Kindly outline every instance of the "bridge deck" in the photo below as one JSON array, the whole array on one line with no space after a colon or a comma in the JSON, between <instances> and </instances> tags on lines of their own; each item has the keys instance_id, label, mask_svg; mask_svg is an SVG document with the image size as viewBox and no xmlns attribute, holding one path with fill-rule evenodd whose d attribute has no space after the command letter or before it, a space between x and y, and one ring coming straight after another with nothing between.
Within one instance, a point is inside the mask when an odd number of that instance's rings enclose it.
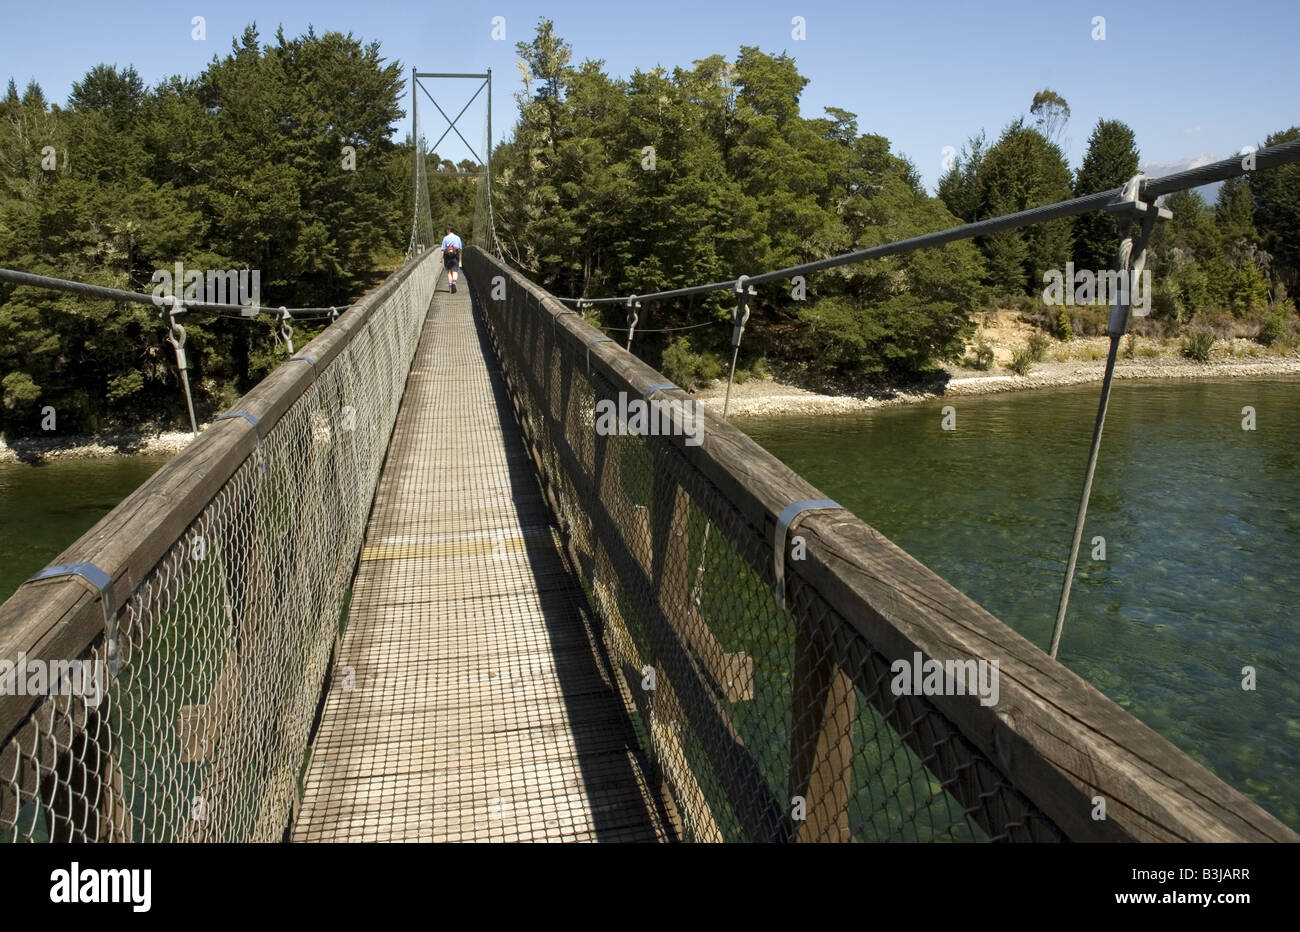
<instances>
[{"instance_id":1,"label":"bridge deck","mask_svg":"<svg viewBox=\"0 0 1300 932\"><path fill-rule=\"evenodd\" d=\"M298 841L385 840L653 840L667 836L666 821L650 800L632 726L589 641L586 602L559 543L489 347L463 284L454 296L441 284L429 309L378 487L353 590L349 618L305 781L305 793L292 836Z\"/></svg>"}]
</instances>

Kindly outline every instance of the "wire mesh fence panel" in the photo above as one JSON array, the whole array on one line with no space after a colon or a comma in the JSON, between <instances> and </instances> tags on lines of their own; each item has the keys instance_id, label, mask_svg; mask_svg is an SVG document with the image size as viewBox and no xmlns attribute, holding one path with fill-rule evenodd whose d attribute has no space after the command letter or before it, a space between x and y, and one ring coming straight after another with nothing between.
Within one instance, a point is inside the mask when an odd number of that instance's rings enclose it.
<instances>
[{"instance_id":1,"label":"wire mesh fence panel","mask_svg":"<svg viewBox=\"0 0 1300 932\"><path fill-rule=\"evenodd\" d=\"M441 266L432 252L398 272L369 299L310 344L289 364L310 367L311 377L299 394L260 400L279 416L247 417L258 424L254 450L225 475L164 552L148 566L112 618L113 650L102 632L72 656L99 672L90 690L73 683L36 703L0 744L0 838L9 841L270 841L281 839L295 809L311 729L342 617L368 513L410 363ZM148 497L220 444L211 431L193 443L188 464L174 459L118 510L150 505L161 512L178 503ZM254 406L251 394L234 407L236 416Z\"/></svg>"}]
</instances>

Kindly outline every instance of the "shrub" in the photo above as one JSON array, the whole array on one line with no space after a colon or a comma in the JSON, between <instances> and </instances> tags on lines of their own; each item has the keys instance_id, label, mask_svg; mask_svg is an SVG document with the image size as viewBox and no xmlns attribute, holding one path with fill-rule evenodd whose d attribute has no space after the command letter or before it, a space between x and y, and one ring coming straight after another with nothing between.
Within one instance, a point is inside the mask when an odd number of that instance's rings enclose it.
<instances>
[{"instance_id":1,"label":"shrub","mask_svg":"<svg viewBox=\"0 0 1300 932\"><path fill-rule=\"evenodd\" d=\"M1200 329L1190 333L1183 339L1181 352L1184 356L1199 362L1208 362L1215 339L1214 331L1206 329Z\"/></svg>"},{"instance_id":2,"label":"shrub","mask_svg":"<svg viewBox=\"0 0 1300 932\"><path fill-rule=\"evenodd\" d=\"M1236 280L1233 287L1231 311L1238 318L1250 315L1267 306L1268 300L1268 285L1263 275L1253 261L1246 261L1237 271Z\"/></svg>"},{"instance_id":3,"label":"shrub","mask_svg":"<svg viewBox=\"0 0 1300 932\"><path fill-rule=\"evenodd\" d=\"M1152 299L1152 316L1162 319L1171 319L1176 322L1181 320L1184 314L1183 306L1179 292L1173 287L1162 282L1154 288Z\"/></svg>"},{"instance_id":4,"label":"shrub","mask_svg":"<svg viewBox=\"0 0 1300 932\"><path fill-rule=\"evenodd\" d=\"M1012 308L1023 314L1031 314L1037 311L1040 306L1038 295L1035 293L1019 295L1013 298L1008 302Z\"/></svg>"},{"instance_id":5,"label":"shrub","mask_svg":"<svg viewBox=\"0 0 1300 932\"><path fill-rule=\"evenodd\" d=\"M8 374L0 381L0 395L3 399L5 407L11 409L28 409L41 397L41 389L26 372L16 371Z\"/></svg>"},{"instance_id":6,"label":"shrub","mask_svg":"<svg viewBox=\"0 0 1300 932\"><path fill-rule=\"evenodd\" d=\"M1176 327L1183 325L1192 317L1196 310L1212 305L1214 301L1207 286L1206 271L1197 264L1190 262L1160 275L1154 287L1152 301L1152 317L1170 322Z\"/></svg>"},{"instance_id":7,"label":"shrub","mask_svg":"<svg viewBox=\"0 0 1300 932\"><path fill-rule=\"evenodd\" d=\"M1028 350L1033 362L1039 362L1043 360L1050 342L1048 337L1040 331L1035 331L1031 336L1028 342Z\"/></svg>"},{"instance_id":8,"label":"shrub","mask_svg":"<svg viewBox=\"0 0 1300 932\"><path fill-rule=\"evenodd\" d=\"M664 374L676 384L689 391L699 388L723 374L723 362L716 354L709 352L696 353L692 350L688 337L678 337L663 352L661 367Z\"/></svg>"},{"instance_id":9,"label":"shrub","mask_svg":"<svg viewBox=\"0 0 1300 932\"><path fill-rule=\"evenodd\" d=\"M759 356L752 364L737 372L737 378L739 379L741 370L743 371L746 377L758 380L766 380L771 378L771 373L765 356Z\"/></svg>"},{"instance_id":10,"label":"shrub","mask_svg":"<svg viewBox=\"0 0 1300 932\"><path fill-rule=\"evenodd\" d=\"M1023 376L1029 373L1035 361L1032 354L1028 346L1015 350L1009 367L1017 374Z\"/></svg>"},{"instance_id":11,"label":"shrub","mask_svg":"<svg viewBox=\"0 0 1300 932\"><path fill-rule=\"evenodd\" d=\"M1205 311L1197 315L1195 322L1197 326L1193 332L1208 330L1216 339L1231 339L1235 335L1238 326L1237 321L1230 312L1213 312Z\"/></svg>"},{"instance_id":12,"label":"shrub","mask_svg":"<svg viewBox=\"0 0 1300 932\"><path fill-rule=\"evenodd\" d=\"M1073 337L1073 330L1069 316L1063 308L1058 313L1056 322L1055 337L1063 342L1069 342Z\"/></svg>"},{"instance_id":13,"label":"shrub","mask_svg":"<svg viewBox=\"0 0 1300 932\"><path fill-rule=\"evenodd\" d=\"M1259 331L1256 337L1257 342L1265 346L1270 346L1282 339L1287 333L1287 323L1285 317L1279 313L1273 313L1265 316L1263 320Z\"/></svg>"},{"instance_id":14,"label":"shrub","mask_svg":"<svg viewBox=\"0 0 1300 932\"><path fill-rule=\"evenodd\" d=\"M1126 358L1132 359L1136 354L1136 342L1137 338L1136 333L1130 331L1127 335L1125 354Z\"/></svg>"},{"instance_id":15,"label":"shrub","mask_svg":"<svg viewBox=\"0 0 1300 932\"><path fill-rule=\"evenodd\" d=\"M994 361L994 351L988 344L981 339L975 347L973 355L967 358L965 362L971 368L981 371L986 371L992 368Z\"/></svg>"},{"instance_id":16,"label":"shrub","mask_svg":"<svg viewBox=\"0 0 1300 932\"><path fill-rule=\"evenodd\" d=\"M1076 307L1074 311L1070 316L1070 331L1072 335L1093 336L1100 336L1107 332L1110 315L1110 308L1104 305Z\"/></svg>"}]
</instances>

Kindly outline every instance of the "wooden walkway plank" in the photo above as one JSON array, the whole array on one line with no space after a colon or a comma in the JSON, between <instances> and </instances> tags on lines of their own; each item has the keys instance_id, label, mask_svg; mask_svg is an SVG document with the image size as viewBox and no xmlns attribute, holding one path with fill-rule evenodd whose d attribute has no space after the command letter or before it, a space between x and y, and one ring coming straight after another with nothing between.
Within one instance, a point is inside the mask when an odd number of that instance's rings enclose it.
<instances>
[{"instance_id":1,"label":"wooden walkway plank","mask_svg":"<svg viewBox=\"0 0 1300 932\"><path fill-rule=\"evenodd\" d=\"M671 835L646 783L643 762L626 709L603 676L588 636L586 600L567 562L465 286L452 296L442 286L430 306L375 499L353 588L349 617L306 776L300 810L292 834L295 841L654 841Z\"/></svg>"}]
</instances>

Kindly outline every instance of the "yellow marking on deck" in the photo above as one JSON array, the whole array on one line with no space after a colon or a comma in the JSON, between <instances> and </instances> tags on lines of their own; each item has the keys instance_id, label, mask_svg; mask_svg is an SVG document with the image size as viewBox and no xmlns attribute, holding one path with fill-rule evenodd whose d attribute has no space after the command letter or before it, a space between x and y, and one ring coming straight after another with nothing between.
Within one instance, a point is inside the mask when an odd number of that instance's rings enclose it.
<instances>
[{"instance_id":1,"label":"yellow marking on deck","mask_svg":"<svg viewBox=\"0 0 1300 932\"><path fill-rule=\"evenodd\" d=\"M407 559L453 555L501 554L523 552L530 548L530 538L519 535L497 539L481 539L411 544L366 546L363 550L360 558L362 562ZM552 531L548 538L532 539L531 546L535 549L545 549L560 545L559 535Z\"/></svg>"}]
</instances>

